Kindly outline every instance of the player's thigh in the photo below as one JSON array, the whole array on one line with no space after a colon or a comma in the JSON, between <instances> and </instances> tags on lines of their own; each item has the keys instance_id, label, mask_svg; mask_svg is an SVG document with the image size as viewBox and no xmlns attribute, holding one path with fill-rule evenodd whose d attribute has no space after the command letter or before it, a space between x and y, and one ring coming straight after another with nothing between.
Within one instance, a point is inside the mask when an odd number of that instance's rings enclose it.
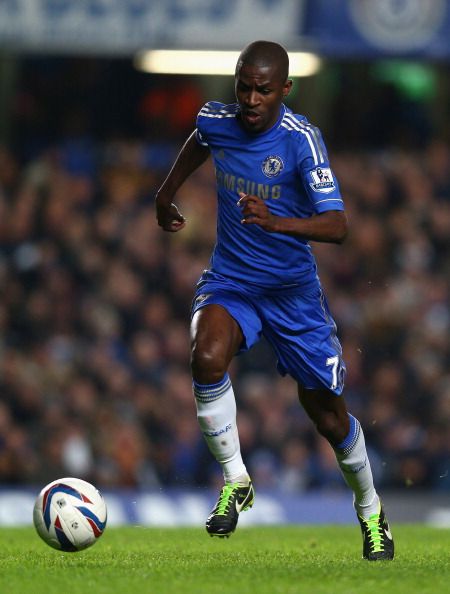
<instances>
[{"instance_id":1,"label":"player's thigh","mask_svg":"<svg viewBox=\"0 0 450 594\"><path fill-rule=\"evenodd\" d=\"M259 340L262 328L261 320L255 306L255 299L253 295L247 295L244 288L230 279L226 279L217 276L213 279L199 282L193 301L192 308L191 340L193 345L210 345L217 341L226 346L226 351L234 354L246 351Z\"/></svg>"},{"instance_id":2,"label":"player's thigh","mask_svg":"<svg viewBox=\"0 0 450 594\"><path fill-rule=\"evenodd\" d=\"M218 360L227 366L236 352L238 351L243 340L243 335L240 326L223 305L212 303L202 307L195 312L192 318L190 331L192 356L194 361L199 358L204 358Z\"/></svg>"}]
</instances>

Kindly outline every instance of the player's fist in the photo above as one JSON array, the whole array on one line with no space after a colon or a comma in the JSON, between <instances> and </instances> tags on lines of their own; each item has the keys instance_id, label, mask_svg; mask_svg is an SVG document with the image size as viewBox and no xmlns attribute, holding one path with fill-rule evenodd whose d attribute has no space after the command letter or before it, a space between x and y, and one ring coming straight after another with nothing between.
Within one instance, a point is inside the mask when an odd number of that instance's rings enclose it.
<instances>
[{"instance_id":1,"label":"player's fist","mask_svg":"<svg viewBox=\"0 0 450 594\"><path fill-rule=\"evenodd\" d=\"M166 231L172 232L176 232L180 230L185 226L186 222L185 218L179 211L176 205L172 203L168 205L158 203L156 200L156 212L158 224L161 227Z\"/></svg>"},{"instance_id":2,"label":"player's fist","mask_svg":"<svg viewBox=\"0 0 450 594\"><path fill-rule=\"evenodd\" d=\"M269 210L265 201L257 196L240 192L237 204L241 209L243 217L240 222L243 224L256 224L260 226L268 232L273 232L275 228L276 217Z\"/></svg>"}]
</instances>

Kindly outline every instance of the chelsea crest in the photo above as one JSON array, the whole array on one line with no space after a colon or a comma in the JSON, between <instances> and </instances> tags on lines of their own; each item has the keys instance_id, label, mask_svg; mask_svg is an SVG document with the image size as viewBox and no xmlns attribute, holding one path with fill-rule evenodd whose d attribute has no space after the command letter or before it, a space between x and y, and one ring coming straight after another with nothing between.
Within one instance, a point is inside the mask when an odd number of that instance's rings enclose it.
<instances>
[{"instance_id":1,"label":"chelsea crest","mask_svg":"<svg viewBox=\"0 0 450 594\"><path fill-rule=\"evenodd\" d=\"M264 175L270 178L277 176L284 168L284 163L280 156L275 155L271 155L266 157L262 163L262 171Z\"/></svg>"}]
</instances>

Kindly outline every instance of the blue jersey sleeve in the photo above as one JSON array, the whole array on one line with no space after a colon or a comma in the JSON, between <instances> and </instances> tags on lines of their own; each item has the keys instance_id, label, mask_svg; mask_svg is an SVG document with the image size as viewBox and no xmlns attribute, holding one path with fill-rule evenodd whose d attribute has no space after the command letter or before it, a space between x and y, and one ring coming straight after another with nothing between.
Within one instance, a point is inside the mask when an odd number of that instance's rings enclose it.
<instances>
[{"instance_id":1,"label":"blue jersey sleeve","mask_svg":"<svg viewBox=\"0 0 450 594\"><path fill-rule=\"evenodd\" d=\"M225 123L231 119L235 120L239 108L237 104L226 104L215 101L210 101L204 105L198 113L196 125L196 137L198 142L204 146L210 146L211 143L216 144L220 143L223 138L223 131Z\"/></svg>"},{"instance_id":2,"label":"blue jersey sleeve","mask_svg":"<svg viewBox=\"0 0 450 594\"><path fill-rule=\"evenodd\" d=\"M204 146L209 146L208 138L212 131L211 129L217 119L225 117L226 109L225 111L226 106L220 102L210 101L201 108L197 116L196 129L196 137L198 142Z\"/></svg>"},{"instance_id":3,"label":"blue jersey sleeve","mask_svg":"<svg viewBox=\"0 0 450 594\"><path fill-rule=\"evenodd\" d=\"M197 142L203 146L207 147L209 146L205 136L206 135L202 134L198 127L197 127L195 131Z\"/></svg>"},{"instance_id":4,"label":"blue jersey sleeve","mask_svg":"<svg viewBox=\"0 0 450 594\"><path fill-rule=\"evenodd\" d=\"M210 108L211 103L206 103L201 109L197 115L196 128L195 132L197 141L204 146L209 146L208 139L208 116Z\"/></svg>"},{"instance_id":5,"label":"blue jersey sleeve","mask_svg":"<svg viewBox=\"0 0 450 594\"><path fill-rule=\"evenodd\" d=\"M319 129L305 121L301 123L302 129L303 140L299 154L299 169L305 190L309 197L314 210L317 214L323 212L330 210L344 210L344 205L338 184L330 165L327 152Z\"/></svg>"}]
</instances>

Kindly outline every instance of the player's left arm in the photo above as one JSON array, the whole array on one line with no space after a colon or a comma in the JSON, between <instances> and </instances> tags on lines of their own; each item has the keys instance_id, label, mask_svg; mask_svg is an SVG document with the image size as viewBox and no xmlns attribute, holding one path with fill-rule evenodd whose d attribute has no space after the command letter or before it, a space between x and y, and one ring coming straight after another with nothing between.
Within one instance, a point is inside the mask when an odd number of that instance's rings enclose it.
<instances>
[{"instance_id":1,"label":"player's left arm","mask_svg":"<svg viewBox=\"0 0 450 594\"><path fill-rule=\"evenodd\" d=\"M273 216L264 200L254 195L240 193L238 205L241 209L243 217L241 223L245 225L256 224L270 233L281 233L298 237L307 240L340 244L345 240L348 230L348 222L344 210L329 210L304 218Z\"/></svg>"}]
</instances>

